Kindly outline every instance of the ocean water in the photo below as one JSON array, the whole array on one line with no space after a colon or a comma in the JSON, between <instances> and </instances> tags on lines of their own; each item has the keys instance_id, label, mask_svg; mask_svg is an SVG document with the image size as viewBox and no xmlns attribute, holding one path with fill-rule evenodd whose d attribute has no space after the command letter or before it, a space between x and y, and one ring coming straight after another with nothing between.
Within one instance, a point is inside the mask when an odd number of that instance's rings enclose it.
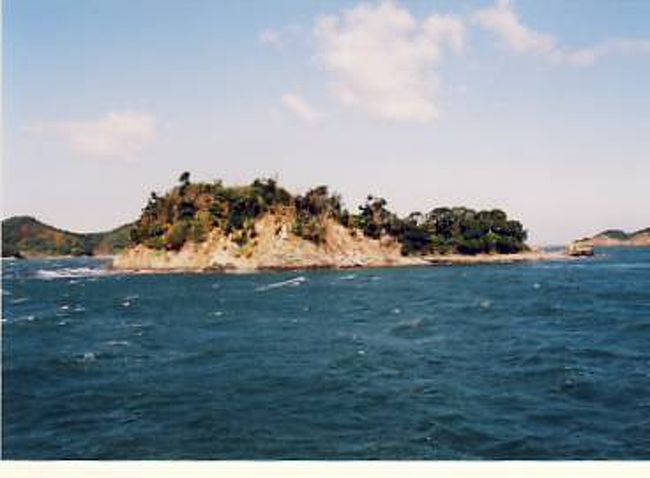
<instances>
[{"instance_id":1,"label":"ocean water","mask_svg":"<svg viewBox=\"0 0 650 478\"><path fill-rule=\"evenodd\" d=\"M273 273L252 275L112 275L96 260L2 261L3 458L14 459L650 459L650 250L612 250L593 259L561 263Z\"/></svg>"}]
</instances>

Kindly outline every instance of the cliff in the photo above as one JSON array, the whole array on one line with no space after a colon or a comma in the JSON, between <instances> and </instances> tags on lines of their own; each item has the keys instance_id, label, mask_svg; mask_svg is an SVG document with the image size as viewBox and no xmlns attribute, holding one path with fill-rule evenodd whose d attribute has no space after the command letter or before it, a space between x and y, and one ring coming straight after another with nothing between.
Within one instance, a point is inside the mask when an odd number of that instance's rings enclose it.
<instances>
[{"instance_id":1,"label":"cliff","mask_svg":"<svg viewBox=\"0 0 650 478\"><path fill-rule=\"evenodd\" d=\"M318 244L298 236L292 232L295 218L293 212L267 213L254 224L254 238L240 246L231 236L218 229L213 229L203 242L186 242L179 251L158 250L142 245L134 247L115 257L113 264L115 269L128 270L195 270L242 271L305 268L336 268L423 264L424 260L420 258L402 256L400 244L392 238L369 239L359 231L350 230L332 219L324 219L324 241Z\"/></svg>"}]
</instances>

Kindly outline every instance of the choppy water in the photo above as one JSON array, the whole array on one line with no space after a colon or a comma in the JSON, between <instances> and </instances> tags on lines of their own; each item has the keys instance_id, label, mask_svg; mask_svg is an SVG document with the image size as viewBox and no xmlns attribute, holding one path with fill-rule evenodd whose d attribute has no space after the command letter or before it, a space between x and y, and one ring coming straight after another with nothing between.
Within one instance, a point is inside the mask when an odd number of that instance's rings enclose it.
<instances>
[{"instance_id":1,"label":"choppy water","mask_svg":"<svg viewBox=\"0 0 650 478\"><path fill-rule=\"evenodd\" d=\"M240 276L107 276L99 262L88 260L35 262L3 261L3 454L9 459L295 459L527 459L650 458L650 250L610 250L605 258L569 263L287 273Z\"/></svg>"}]
</instances>

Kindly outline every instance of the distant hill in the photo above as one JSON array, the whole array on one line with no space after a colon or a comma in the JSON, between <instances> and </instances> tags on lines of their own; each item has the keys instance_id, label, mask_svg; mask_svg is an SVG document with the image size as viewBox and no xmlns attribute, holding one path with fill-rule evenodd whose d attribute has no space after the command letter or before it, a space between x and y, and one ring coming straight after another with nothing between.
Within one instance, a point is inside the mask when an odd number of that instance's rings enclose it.
<instances>
[{"instance_id":1,"label":"distant hill","mask_svg":"<svg viewBox=\"0 0 650 478\"><path fill-rule=\"evenodd\" d=\"M617 229L612 229L603 231L589 239L591 243L595 247L616 247L621 246L644 247L650 247L650 227L630 233Z\"/></svg>"},{"instance_id":2,"label":"distant hill","mask_svg":"<svg viewBox=\"0 0 650 478\"><path fill-rule=\"evenodd\" d=\"M67 231L45 224L30 216L15 216L2 221L2 257L20 257L102 255L108 255L113 254L131 245L130 232L132 225L128 224L106 232L84 234Z\"/></svg>"}]
</instances>

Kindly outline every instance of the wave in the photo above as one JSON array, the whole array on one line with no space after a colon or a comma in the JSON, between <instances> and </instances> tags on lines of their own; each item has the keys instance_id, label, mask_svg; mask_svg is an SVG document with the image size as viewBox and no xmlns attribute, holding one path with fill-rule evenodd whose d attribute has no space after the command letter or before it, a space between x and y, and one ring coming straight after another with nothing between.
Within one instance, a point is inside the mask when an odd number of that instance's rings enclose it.
<instances>
[{"instance_id":1,"label":"wave","mask_svg":"<svg viewBox=\"0 0 650 478\"><path fill-rule=\"evenodd\" d=\"M296 287L303 283L307 280L304 276L299 276L294 278L270 284L256 288L257 291L266 291L272 289L283 287Z\"/></svg>"},{"instance_id":2,"label":"wave","mask_svg":"<svg viewBox=\"0 0 650 478\"><path fill-rule=\"evenodd\" d=\"M66 279L82 277L95 277L109 274L106 269L84 267L80 267L78 268L63 268L54 270L48 269L41 269L35 272L36 277L40 279L47 280L66 278Z\"/></svg>"},{"instance_id":3,"label":"wave","mask_svg":"<svg viewBox=\"0 0 650 478\"><path fill-rule=\"evenodd\" d=\"M338 279L343 280L354 280L357 276L357 274L349 274L347 275L342 276Z\"/></svg>"}]
</instances>

